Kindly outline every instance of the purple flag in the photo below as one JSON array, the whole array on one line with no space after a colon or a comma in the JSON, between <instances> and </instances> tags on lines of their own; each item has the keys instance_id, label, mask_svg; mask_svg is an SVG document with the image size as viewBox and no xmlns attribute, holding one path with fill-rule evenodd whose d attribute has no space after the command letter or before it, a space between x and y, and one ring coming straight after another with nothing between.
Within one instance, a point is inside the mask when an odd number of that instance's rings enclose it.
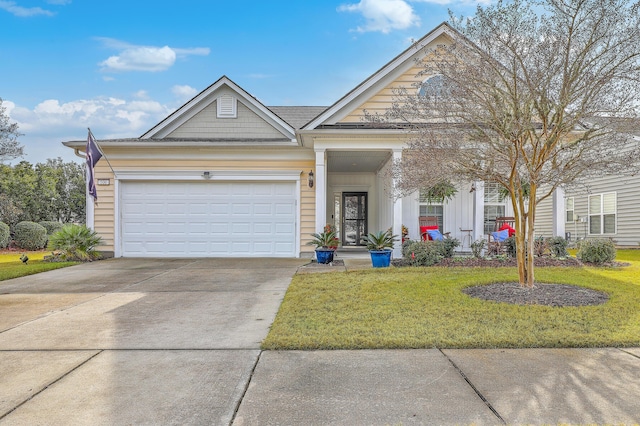
<instances>
[{"instance_id":1,"label":"purple flag","mask_svg":"<svg viewBox=\"0 0 640 426\"><path fill-rule=\"evenodd\" d=\"M97 144L90 130L88 136L86 148L87 177L88 191L95 201L93 202L97 201L97 194L94 171L95 166L102 156Z\"/></svg>"}]
</instances>

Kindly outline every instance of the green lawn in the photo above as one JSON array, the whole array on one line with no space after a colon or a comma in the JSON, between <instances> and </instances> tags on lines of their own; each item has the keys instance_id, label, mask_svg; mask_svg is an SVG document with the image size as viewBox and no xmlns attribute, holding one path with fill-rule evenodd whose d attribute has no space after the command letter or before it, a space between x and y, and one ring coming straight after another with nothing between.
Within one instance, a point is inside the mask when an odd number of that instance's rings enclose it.
<instances>
[{"instance_id":1,"label":"green lawn","mask_svg":"<svg viewBox=\"0 0 640 426\"><path fill-rule=\"evenodd\" d=\"M268 336L262 345L264 349L345 349L368 348L490 348L640 346L640 250L620 250L618 260L632 263L626 268L536 268L537 282L572 284L603 291L609 294L609 302L599 306L573 307L520 306L474 299L461 292L464 287L495 282L518 281L516 268L394 268L340 273L295 275Z\"/></svg>"},{"instance_id":2,"label":"green lawn","mask_svg":"<svg viewBox=\"0 0 640 426\"><path fill-rule=\"evenodd\" d=\"M77 262L47 262L43 261L43 257L51 253L44 251L35 251L33 252L18 252L4 253L0 254L0 281L38 273L50 270L57 269L77 264ZM21 253L26 253L29 259L26 265L20 260Z\"/></svg>"}]
</instances>

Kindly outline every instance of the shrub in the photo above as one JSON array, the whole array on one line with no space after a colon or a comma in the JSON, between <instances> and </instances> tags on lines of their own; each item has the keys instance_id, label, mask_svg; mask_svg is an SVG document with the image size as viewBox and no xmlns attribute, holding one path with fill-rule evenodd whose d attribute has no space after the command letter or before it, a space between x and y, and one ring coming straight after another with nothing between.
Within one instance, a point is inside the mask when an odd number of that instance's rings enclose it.
<instances>
[{"instance_id":1,"label":"shrub","mask_svg":"<svg viewBox=\"0 0 640 426\"><path fill-rule=\"evenodd\" d=\"M51 235L60 230L65 225L61 223L56 221L42 221L38 223L45 228L47 232L47 235Z\"/></svg>"},{"instance_id":2,"label":"shrub","mask_svg":"<svg viewBox=\"0 0 640 426\"><path fill-rule=\"evenodd\" d=\"M443 240L437 242L442 244L443 246L443 256L446 258L452 258L454 255L454 249L460 245L460 241L458 239L452 238L446 238Z\"/></svg>"},{"instance_id":3,"label":"shrub","mask_svg":"<svg viewBox=\"0 0 640 426\"><path fill-rule=\"evenodd\" d=\"M58 257L62 260L69 260L90 261L100 258L100 253L94 248L102 243L102 238L94 231L83 225L75 225L72 224L63 226L61 230L57 232L50 237L50 247L54 250L59 250L60 252Z\"/></svg>"},{"instance_id":4,"label":"shrub","mask_svg":"<svg viewBox=\"0 0 640 426\"><path fill-rule=\"evenodd\" d=\"M5 223L4 222L0 222L0 248L5 248L8 246L10 239L10 230L9 226Z\"/></svg>"},{"instance_id":5,"label":"shrub","mask_svg":"<svg viewBox=\"0 0 640 426\"><path fill-rule=\"evenodd\" d=\"M38 223L27 221L17 223L14 229L14 241L18 247L27 250L36 250L44 248L47 244L47 230Z\"/></svg>"},{"instance_id":6,"label":"shrub","mask_svg":"<svg viewBox=\"0 0 640 426\"><path fill-rule=\"evenodd\" d=\"M423 241L413 242L413 241L404 246L403 257L409 261L410 265L415 266L432 266L440 262L444 258L443 251L443 244L439 241Z\"/></svg>"},{"instance_id":7,"label":"shrub","mask_svg":"<svg viewBox=\"0 0 640 426\"><path fill-rule=\"evenodd\" d=\"M568 257L569 255L567 249L568 245L568 241L562 237L559 236L555 237L551 237L546 239L548 247L551 252L552 256L560 258Z\"/></svg>"},{"instance_id":8,"label":"shrub","mask_svg":"<svg viewBox=\"0 0 640 426\"><path fill-rule=\"evenodd\" d=\"M583 240L579 243L579 247L576 256L582 261L597 264L602 264L612 262L616 256L616 249L612 240L608 239L586 239L588 240Z\"/></svg>"},{"instance_id":9,"label":"shrub","mask_svg":"<svg viewBox=\"0 0 640 426\"><path fill-rule=\"evenodd\" d=\"M486 245L487 241L484 239L480 239L471 243L470 247L472 251L472 254L474 258L478 258L482 257L482 252L484 249Z\"/></svg>"},{"instance_id":10,"label":"shrub","mask_svg":"<svg viewBox=\"0 0 640 426\"><path fill-rule=\"evenodd\" d=\"M504 246L505 250L505 254L509 257L516 257L517 255L516 244L516 240L515 236L510 236L512 237L506 238L502 244Z\"/></svg>"},{"instance_id":11,"label":"shrub","mask_svg":"<svg viewBox=\"0 0 640 426\"><path fill-rule=\"evenodd\" d=\"M454 254L454 250L461 242L456 239L447 238L441 241L409 241L403 244L403 256L411 266L432 266L438 263L445 258L452 258Z\"/></svg>"}]
</instances>

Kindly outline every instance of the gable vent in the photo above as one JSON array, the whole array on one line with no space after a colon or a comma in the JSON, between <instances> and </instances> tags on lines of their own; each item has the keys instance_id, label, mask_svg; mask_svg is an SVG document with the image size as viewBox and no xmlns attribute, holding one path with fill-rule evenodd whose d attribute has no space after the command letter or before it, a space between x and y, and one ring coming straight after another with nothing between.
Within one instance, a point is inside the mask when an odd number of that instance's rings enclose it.
<instances>
[{"instance_id":1,"label":"gable vent","mask_svg":"<svg viewBox=\"0 0 640 426\"><path fill-rule=\"evenodd\" d=\"M217 118L237 118L237 101L235 97L228 95L221 95L217 100Z\"/></svg>"}]
</instances>

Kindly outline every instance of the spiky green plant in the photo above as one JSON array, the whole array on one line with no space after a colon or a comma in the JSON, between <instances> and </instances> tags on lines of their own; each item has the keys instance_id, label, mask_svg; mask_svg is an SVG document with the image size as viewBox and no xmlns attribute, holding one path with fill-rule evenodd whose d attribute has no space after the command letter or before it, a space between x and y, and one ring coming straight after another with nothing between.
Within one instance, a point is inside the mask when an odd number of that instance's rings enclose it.
<instances>
[{"instance_id":1,"label":"spiky green plant","mask_svg":"<svg viewBox=\"0 0 640 426\"><path fill-rule=\"evenodd\" d=\"M62 260L70 260L89 261L94 260L100 257L100 253L94 248L102 243L102 238L94 231L83 225L64 225L61 230L50 236L49 245L51 249L60 251L59 258Z\"/></svg>"}]
</instances>

